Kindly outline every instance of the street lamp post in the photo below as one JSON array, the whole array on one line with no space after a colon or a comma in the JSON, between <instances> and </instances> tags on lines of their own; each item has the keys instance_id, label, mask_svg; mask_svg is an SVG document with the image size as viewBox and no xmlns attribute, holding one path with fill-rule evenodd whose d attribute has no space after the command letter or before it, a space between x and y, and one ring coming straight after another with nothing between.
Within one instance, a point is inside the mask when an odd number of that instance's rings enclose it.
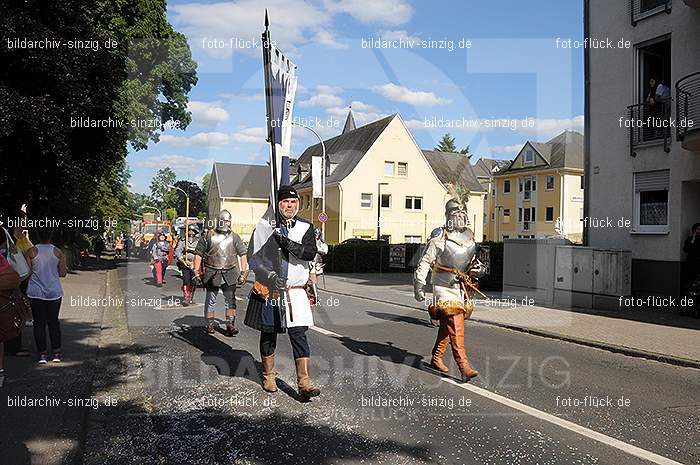
<instances>
[{"instance_id":1,"label":"street lamp post","mask_svg":"<svg viewBox=\"0 0 700 465\"><path fill-rule=\"evenodd\" d=\"M189 208L190 198L187 192L185 191L181 188L177 186L173 185L169 185L168 187L181 191L185 196L186 198L185 224L185 245L187 246L189 226Z\"/></svg>"},{"instance_id":2,"label":"street lamp post","mask_svg":"<svg viewBox=\"0 0 700 465\"><path fill-rule=\"evenodd\" d=\"M327 165L326 158L326 149L325 144L323 140L319 134L312 128L308 126L292 121L292 124L298 126L302 127L310 131L317 137L320 142L322 150L322 172L321 177L322 181L322 202L321 209L325 214L325 201L326 181L325 181ZM321 236L322 240L325 240L325 222L321 222ZM312 198L313 196L313 180L312 182ZM312 209L313 207L313 201L312 203ZM312 225L313 223L313 217L312 219ZM312 174L313 177L313 171Z\"/></svg>"},{"instance_id":3,"label":"street lamp post","mask_svg":"<svg viewBox=\"0 0 700 465\"><path fill-rule=\"evenodd\" d=\"M380 235L381 228L380 230L380 224L381 202L381 186L384 185L388 185L388 183L384 182L383 182L378 183L378 184L377 215L377 240L380 240L381 236Z\"/></svg>"}]
</instances>

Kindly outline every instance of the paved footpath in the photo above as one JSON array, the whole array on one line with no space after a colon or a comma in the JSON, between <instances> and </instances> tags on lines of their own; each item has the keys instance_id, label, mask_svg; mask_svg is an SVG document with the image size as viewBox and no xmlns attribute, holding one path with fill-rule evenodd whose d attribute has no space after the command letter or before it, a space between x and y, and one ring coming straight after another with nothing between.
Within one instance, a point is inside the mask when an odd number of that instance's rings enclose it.
<instances>
[{"instance_id":1,"label":"paved footpath","mask_svg":"<svg viewBox=\"0 0 700 465\"><path fill-rule=\"evenodd\" d=\"M700 335L700 320L680 315L674 310L640 308L632 310L608 311L576 311L560 308L550 308L532 304L524 305L522 296L514 298L495 293L487 293L490 299L477 298L472 320L520 331L601 348L630 355L643 357L679 365L700 368L700 346L697 342ZM424 310L426 306L413 299L412 274L406 273L388 274L350 274L328 275L321 282L321 288L336 294L352 296Z\"/></svg>"},{"instance_id":2,"label":"paved footpath","mask_svg":"<svg viewBox=\"0 0 700 465\"><path fill-rule=\"evenodd\" d=\"M92 395L98 345L100 338L104 305L94 305L96 299L102 299L107 293L106 280L107 270L98 268L93 270L72 272L61 281L65 294L60 313L63 347L63 362L37 365L32 327L25 327L23 335L23 345L33 354L21 357L11 356L6 357L7 377L4 386L0 391L0 463L10 465L46 465L79 463L82 452L84 430L87 416L94 406ZM31 400L41 402L41 406L27 406L26 402Z\"/></svg>"}]
</instances>

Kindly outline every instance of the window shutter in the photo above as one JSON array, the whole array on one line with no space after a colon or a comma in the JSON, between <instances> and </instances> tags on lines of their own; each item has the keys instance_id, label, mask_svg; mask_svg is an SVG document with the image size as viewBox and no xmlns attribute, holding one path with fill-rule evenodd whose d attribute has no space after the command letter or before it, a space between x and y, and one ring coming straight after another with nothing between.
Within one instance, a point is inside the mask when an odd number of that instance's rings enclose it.
<instances>
[{"instance_id":1,"label":"window shutter","mask_svg":"<svg viewBox=\"0 0 700 465\"><path fill-rule=\"evenodd\" d=\"M660 171L639 172L634 174L634 186L635 192L648 191L668 190L670 183L670 170L658 170Z\"/></svg>"}]
</instances>

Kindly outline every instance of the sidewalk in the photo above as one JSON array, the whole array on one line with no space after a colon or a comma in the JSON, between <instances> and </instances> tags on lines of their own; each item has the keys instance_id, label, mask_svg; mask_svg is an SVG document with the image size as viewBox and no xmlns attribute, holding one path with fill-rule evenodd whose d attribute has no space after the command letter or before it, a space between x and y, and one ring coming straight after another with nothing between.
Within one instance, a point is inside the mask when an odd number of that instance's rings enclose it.
<instances>
[{"instance_id":1,"label":"sidewalk","mask_svg":"<svg viewBox=\"0 0 700 465\"><path fill-rule=\"evenodd\" d=\"M33 465L79 463L82 452L85 422L90 411L97 354L102 322L103 308L72 305L71 298L79 296L101 298L105 297L107 269L71 272L61 282L65 292L60 313L63 348L63 362L37 365L32 327L25 327L23 335L23 347L32 352L31 356L6 356L7 375L4 387L0 389L0 444L4 464ZM27 401L38 402L38 406L25 406Z\"/></svg>"},{"instance_id":2,"label":"sidewalk","mask_svg":"<svg viewBox=\"0 0 700 465\"><path fill-rule=\"evenodd\" d=\"M640 308L633 310L607 311L576 309L552 308L524 304L522 295L514 299L494 293L487 293L490 299L477 298L471 320L478 322L595 347L634 356L647 358L678 365L700 368L700 320L680 315L674 310ZM426 305L415 300L413 296L412 273L393 273L389 274L348 274L326 275L325 283L321 280L321 289L327 292L363 298L426 311Z\"/></svg>"}]
</instances>

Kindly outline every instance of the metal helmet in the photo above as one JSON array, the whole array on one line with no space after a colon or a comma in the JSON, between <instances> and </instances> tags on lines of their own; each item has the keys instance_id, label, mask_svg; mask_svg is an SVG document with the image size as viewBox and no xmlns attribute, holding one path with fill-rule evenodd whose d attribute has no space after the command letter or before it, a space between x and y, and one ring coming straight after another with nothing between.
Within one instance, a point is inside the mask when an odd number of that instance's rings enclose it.
<instances>
[{"instance_id":1,"label":"metal helmet","mask_svg":"<svg viewBox=\"0 0 700 465\"><path fill-rule=\"evenodd\" d=\"M224 209L218 215L216 225L216 230L221 233L229 233L231 230L231 219L232 217L229 211Z\"/></svg>"},{"instance_id":2,"label":"metal helmet","mask_svg":"<svg viewBox=\"0 0 700 465\"><path fill-rule=\"evenodd\" d=\"M466 209L464 205L457 199L454 198L447 201L445 205L445 211L446 225L448 229L463 229L467 227L468 223L468 217ZM465 218L465 222L457 221L456 214L463 213Z\"/></svg>"}]
</instances>

